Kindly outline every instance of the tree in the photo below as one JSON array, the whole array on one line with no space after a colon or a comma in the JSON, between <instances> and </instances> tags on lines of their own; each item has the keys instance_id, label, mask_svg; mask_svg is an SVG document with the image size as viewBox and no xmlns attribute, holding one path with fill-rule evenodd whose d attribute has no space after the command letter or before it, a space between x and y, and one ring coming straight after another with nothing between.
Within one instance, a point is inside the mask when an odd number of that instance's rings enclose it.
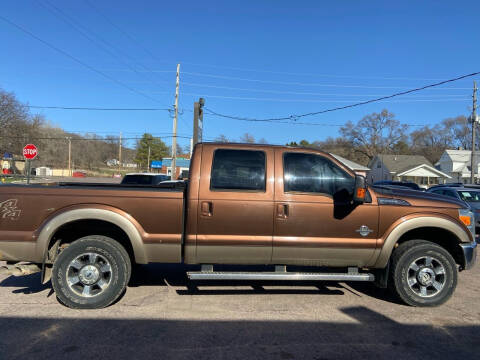
<instances>
[{"instance_id":1,"label":"tree","mask_svg":"<svg viewBox=\"0 0 480 360\"><path fill-rule=\"evenodd\" d=\"M255 143L255 139L254 136L248 133L245 133L241 136L240 141L242 143Z\"/></svg>"},{"instance_id":2,"label":"tree","mask_svg":"<svg viewBox=\"0 0 480 360\"><path fill-rule=\"evenodd\" d=\"M310 147L313 145L311 144L306 140L305 141L304 139L300 141L299 145L302 147Z\"/></svg>"},{"instance_id":3,"label":"tree","mask_svg":"<svg viewBox=\"0 0 480 360\"><path fill-rule=\"evenodd\" d=\"M0 89L0 153L2 156L4 152L9 152L17 154L20 154L23 147L32 135L30 127L33 124L32 119L28 112L28 108L23 104L18 101L13 93L9 93Z\"/></svg>"},{"instance_id":4,"label":"tree","mask_svg":"<svg viewBox=\"0 0 480 360\"><path fill-rule=\"evenodd\" d=\"M456 116L458 117L444 119L441 123L442 130L445 134L450 140L449 145L453 147L460 147L464 149L471 149L471 125L468 120L465 116Z\"/></svg>"},{"instance_id":5,"label":"tree","mask_svg":"<svg viewBox=\"0 0 480 360\"><path fill-rule=\"evenodd\" d=\"M225 143L229 142L229 139L223 134L221 134L215 138L215 142Z\"/></svg>"},{"instance_id":6,"label":"tree","mask_svg":"<svg viewBox=\"0 0 480 360\"><path fill-rule=\"evenodd\" d=\"M350 121L344 126L340 128L340 132L345 139L351 142L356 150L371 159L378 153L391 152L395 144L406 139L407 125L400 123L395 117L395 115L383 109L381 113L373 113L366 116L355 124Z\"/></svg>"},{"instance_id":7,"label":"tree","mask_svg":"<svg viewBox=\"0 0 480 360\"><path fill-rule=\"evenodd\" d=\"M144 133L141 139L137 141L136 148L136 155L135 160L139 167L144 168L148 167L148 150L150 146L150 161L156 160L160 160L171 155L168 146L159 138L154 137L148 133Z\"/></svg>"},{"instance_id":8,"label":"tree","mask_svg":"<svg viewBox=\"0 0 480 360\"><path fill-rule=\"evenodd\" d=\"M439 160L442 154L449 146L451 142L448 136L441 125L437 125L432 127L426 126L414 131L410 135L410 140L412 151L417 154L425 156L433 165Z\"/></svg>"},{"instance_id":9,"label":"tree","mask_svg":"<svg viewBox=\"0 0 480 360\"><path fill-rule=\"evenodd\" d=\"M268 141L264 138L262 137L259 141L258 139L258 144L268 144Z\"/></svg>"}]
</instances>

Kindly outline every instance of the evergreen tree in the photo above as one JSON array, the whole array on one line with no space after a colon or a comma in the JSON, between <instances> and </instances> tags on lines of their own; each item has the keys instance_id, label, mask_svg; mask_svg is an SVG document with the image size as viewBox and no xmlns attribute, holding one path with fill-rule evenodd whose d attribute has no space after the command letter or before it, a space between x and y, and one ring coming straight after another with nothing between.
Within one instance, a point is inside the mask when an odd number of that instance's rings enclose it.
<instances>
[{"instance_id":1,"label":"evergreen tree","mask_svg":"<svg viewBox=\"0 0 480 360\"><path fill-rule=\"evenodd\" d=\"M161 160L165 157L170 156L170 150L168 146L159 138L154 137L148 133L144 133L141 139L137 141L136 148L136 155L135 160L140 168L144 168L148 167L148 152L150 146L150 161Z\"/></svg>"}]
</instances>

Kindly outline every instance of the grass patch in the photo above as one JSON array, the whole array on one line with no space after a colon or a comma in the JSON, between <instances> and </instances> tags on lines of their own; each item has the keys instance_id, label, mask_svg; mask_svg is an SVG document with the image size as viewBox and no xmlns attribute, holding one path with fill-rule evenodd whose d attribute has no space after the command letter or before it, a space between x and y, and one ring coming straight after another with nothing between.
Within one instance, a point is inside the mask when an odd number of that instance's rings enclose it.
<instances>
[{"instance_id":1,"label":"grass patch","mask_svg":"<svg viewBox=\"0 0 480 360\"><path fill-rule=\"evenodd\" d=\"M23 177L10 177L0 176L0 185L3 184L7 184L11 183L15 181L18 181L23 179Z\"/></svg>"}]
</instances>

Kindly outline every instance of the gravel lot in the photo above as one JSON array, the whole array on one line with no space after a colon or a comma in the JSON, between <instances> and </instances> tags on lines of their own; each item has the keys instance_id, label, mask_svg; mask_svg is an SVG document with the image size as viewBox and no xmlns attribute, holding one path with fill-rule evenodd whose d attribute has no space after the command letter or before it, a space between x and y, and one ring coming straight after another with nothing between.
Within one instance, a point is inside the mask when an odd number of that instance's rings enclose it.
<instances>
[{"instance_id":1,"label":"gravel lot","mask_svg":"<svg viewBox=\"0 0 480 360\"><path fill-rule=\"evenodd\" d=\"M58 303L49 284L41 286L38 274L21 277L0 277L0 359L58 359L62 358L77 359L145 359L339 359L478 359L480 348L480 310L479 306L480 266L460 274L458 288L453 298L446 304L438 308L412 308L398 303L385 291L374 288L372 284L316 283L274 283L260 282L228 283L192 283L185 280L185 266L154 264L137 268L125 296L117 303L107 309L86 311L71 310Z\"/></svg>"}]
</instances>

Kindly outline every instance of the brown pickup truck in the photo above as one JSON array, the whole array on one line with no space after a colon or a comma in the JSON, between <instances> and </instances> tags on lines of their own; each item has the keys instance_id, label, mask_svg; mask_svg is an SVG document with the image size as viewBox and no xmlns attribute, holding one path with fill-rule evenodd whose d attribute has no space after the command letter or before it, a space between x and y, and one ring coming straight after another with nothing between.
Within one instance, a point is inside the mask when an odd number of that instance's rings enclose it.
<instances>
[{"instance_id":1,"label":"brown pickup truck","mask_svg":"<svg viewBox=\"0 0 480 360\"><path fill-rule=\"evenodd\" d=\"M330 155L316 150L279 146L205 143L195 146L188 181L148 186L87 184L29 185L0 185L0 258L20 271L27 265L11 265L17 262L28 262L42 272L42 281L51 280L58 299L71 308L98 308L108 306L121 296L128 284L133 265L153 262L199 264L199 271L188 272L190 280L272 280L373 281L379 286L391 288L405 303L416 306L436 306L448 300L457 285L457 271L472 268L476 258L475 227L472 213L459 201L418 191L366 186L365 180ZM243 265L241 271L214 271L215 264ZM257 265L254 272L246 265ZM265 266L263 271L258 271L259 265Z\"/></svg>"}]
</instances>

